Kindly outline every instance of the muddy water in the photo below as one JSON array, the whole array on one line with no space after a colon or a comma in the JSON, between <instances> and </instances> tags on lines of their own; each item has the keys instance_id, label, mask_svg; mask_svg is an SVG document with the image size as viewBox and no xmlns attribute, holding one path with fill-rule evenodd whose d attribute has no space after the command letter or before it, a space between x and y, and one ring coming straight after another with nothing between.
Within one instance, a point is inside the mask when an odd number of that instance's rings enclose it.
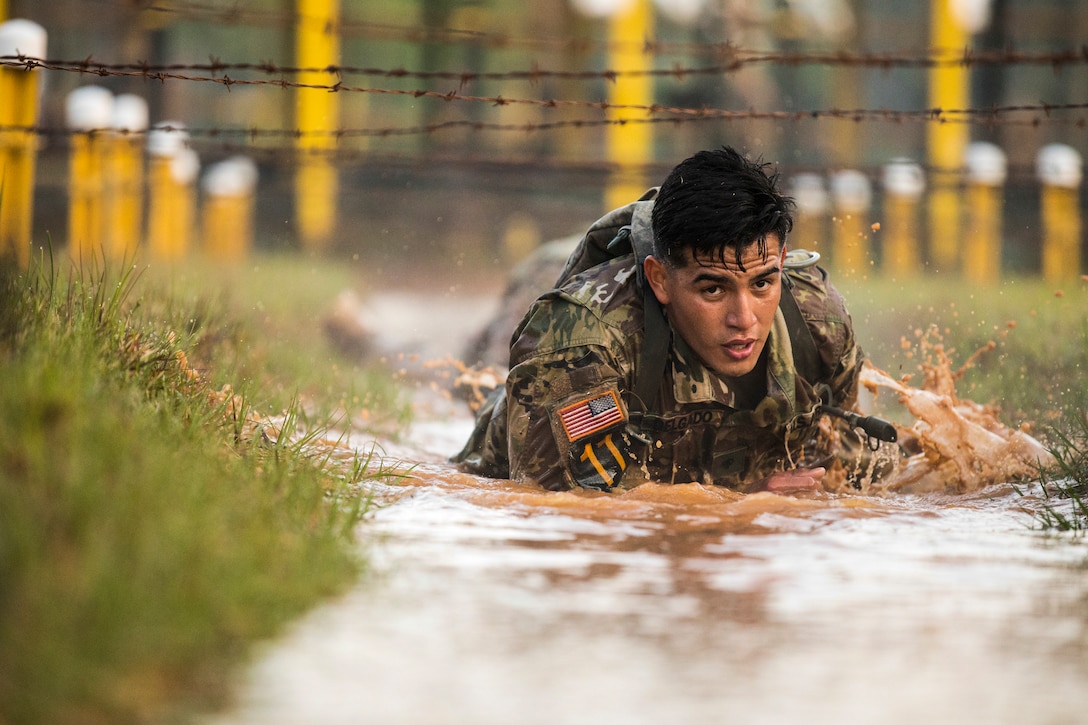
<instances>
[{"instance_id":1,"label":"muddy water","mask_svg":"<svg viewBox=\"0 0 1088 725\"><path fill-rule=\"evenodd\" d=\"M1032 487L990 486L969 494L822 495L806 498L736 494L702 486L644 486L624 494L557 493L464 475L441 462L467 436L468 417L444 416L440 422L421 421L402 447L388 446L388 455L422 462L403 483L374 488L381 505L359 529L359 546L372 568L352 592L305 617L283 638L267 646L240 680L237 705L215 723L659 723L663 722L950 723L1084 723L1088 706L1088 581L1084 545L1033 531L1032 510L1042 504Z\"/></svg>"}]
</instances>

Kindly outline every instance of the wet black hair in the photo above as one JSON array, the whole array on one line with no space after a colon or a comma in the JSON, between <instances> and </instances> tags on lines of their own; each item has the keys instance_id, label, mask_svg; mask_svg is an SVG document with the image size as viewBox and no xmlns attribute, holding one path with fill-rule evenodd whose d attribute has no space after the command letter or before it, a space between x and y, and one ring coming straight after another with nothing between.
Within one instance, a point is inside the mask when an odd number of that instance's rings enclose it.
<instances>
[{"instance_id":1,"label":"wet black hair","mask_svg":"<svg viewBox=\"0 0 1088 725\"><path fill-rule=\"evenodd\" d=\"M677 165L661 186L652 209L652 227L654 235L654 255L668 264L681 267L687 260L682 251L689 248L694 259L711 258L726 262L726 250L732 250L737 265L741 266L742 253L754 243L761 255L766 255L766 237L774 233L783 247L793 224L794 200L778 191L778 171L769 172L770 164L749 160L730 146L716 150L701 151Z\"/></svg>"}]
</instances>

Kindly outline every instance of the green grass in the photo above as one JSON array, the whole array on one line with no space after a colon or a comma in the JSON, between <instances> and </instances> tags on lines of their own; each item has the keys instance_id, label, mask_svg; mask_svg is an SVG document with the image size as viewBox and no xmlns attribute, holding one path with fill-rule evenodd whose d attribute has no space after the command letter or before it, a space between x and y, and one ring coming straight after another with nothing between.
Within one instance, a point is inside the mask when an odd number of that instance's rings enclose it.
<instances>
[{"instance_id":1,"label":"green grass","mask_svg":"<svg viewBox=\"0 0 1088 725\"><path fill-rule=\"evenodd\" d=\"M238 265L216 265L196 258L180 264L150 264L141 276L140 289L162 290L172 306L161 314L175 329L199 328L205 330L193 348L193 365L207 370L211 383L217 387L228 384L241 391L260 390L261 413L274 413L296 401L304 412L325 417L345 412L355 414L365 410L373 432L392 437L409 420L409 405L389 373L360 359L349 359L328 340L321 323L340 290L359 288L365 281L354 263L294 254L259 254Z\"/></svg>"},{"instance_id":2,"label":"green grass","mask_svg":"<svg viewBox=\"0 0 1088 725\"><path fill-rule=\"evenodd\" d=\"M993 349L979 353L957 381L957 394L977 402L996 406L1006 424L1035 423L1041 430L1064 422L1088 404L1084 382L1088 367L1088 283L1076 280L1060 287L1035 280L1013 278L993 287L974 286L949 278L922 278L905 282L874 280L839 283L855 322L861 344L875 364L894 376L912 375L913 384L921 383L919 336L928 334L931 341L941 344L957 366L963 366L977 352L993 343Z\"/></svg>"},{"instance_id":3,"label":"green grass","mask_svg":"<svg viewBox=\"0 0 1088 725\"><path fill-rule=\"evenodd\" d=\"M0 272L0 723L133 722L175 719L188 710L206 707L225 693L227 675L254 640L274 634L292 617L351 583L364 565L353 549L351 532L368 503L355 486L361 478L389 475L360 459L347 472L325 466L299 443L269 443L237 423L211 395L226 370L247 372L250 401L266 389L268 360L244 354L253 322L231 317L229 305L201 304L129 275L54 271L48 259L28 272ZM193 371L197 359L217 370ZM308 414L296 405L290 415Z\"/></svg>"},{"instance_id":4,"label":"green grass","mask_svg":"<svg viewBox=\"0 0 1088 725\"><path fill-rule=\"evenodd\" d=\"M1042 490L1054 503L1047 502L1038 518L1042 528L1064 531L1083 532L1088 529L1088 417L1083 413L1073 420L1074 430L1055 430L1053 434L1055 439L1050 448L1057 461L1053 467L1041 472Z\"/></svg>"}]
</instances>

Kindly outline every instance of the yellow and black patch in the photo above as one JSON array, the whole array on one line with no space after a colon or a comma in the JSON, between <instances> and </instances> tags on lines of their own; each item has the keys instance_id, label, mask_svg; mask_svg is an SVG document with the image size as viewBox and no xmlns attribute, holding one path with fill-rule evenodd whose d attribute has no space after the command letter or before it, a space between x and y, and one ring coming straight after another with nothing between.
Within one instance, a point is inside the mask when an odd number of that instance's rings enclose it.
<instances>
[{"instance_id":1,"label":"yellow and black patch","mask_svg":"<svg viewBox=\"0 0 1088 725\"><path fill-rule=\"evenodd\" d=\"M569 455L569 469L574 480L580 487L607 491L611 490L618 485L627 466L626 452L627 444L622 432L614 431L593 439L588 439L572 446Z\"/></svg>"}]
</instances>

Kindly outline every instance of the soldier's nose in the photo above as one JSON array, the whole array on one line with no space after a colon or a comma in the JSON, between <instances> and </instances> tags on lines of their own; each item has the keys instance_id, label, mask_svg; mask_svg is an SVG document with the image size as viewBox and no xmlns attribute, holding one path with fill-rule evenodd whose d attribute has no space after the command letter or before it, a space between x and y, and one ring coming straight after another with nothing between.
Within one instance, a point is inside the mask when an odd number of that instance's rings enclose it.
<instances>
[{"instance_id":1,"label":"soldier's nose","mask_svg":"<svg viewBox=\"0 0 1088 725\"><path fill-rule=\"evenodd\" d=\"M727 311L726 318L726 323L729 327L739 329L747 329L755 323L755 316L751 299L747 295L742 293L737 295L732 304Z\"/></svg>"}]
</instances>

